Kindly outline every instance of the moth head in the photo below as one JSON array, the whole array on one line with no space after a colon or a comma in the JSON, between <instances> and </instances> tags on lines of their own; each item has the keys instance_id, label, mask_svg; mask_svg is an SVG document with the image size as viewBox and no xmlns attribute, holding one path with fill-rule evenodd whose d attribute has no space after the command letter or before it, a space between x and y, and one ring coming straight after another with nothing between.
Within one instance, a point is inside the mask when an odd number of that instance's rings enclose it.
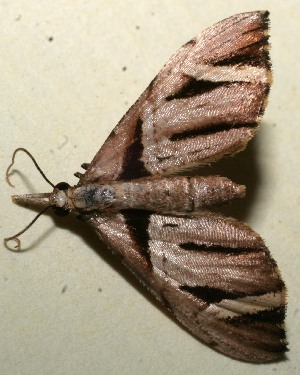
<instances>
[{"instance_id":1,"label":"moth head","mask_svg":"<svg viewBox=\"0 0 300 375\"><path fill-rule=\"evenodd\" d=\"M71 186L67 183L65 182L61 182L56 185L55 186L52 194L50 194L49 198L49 202L51 205L54 212L57 216L65 216L69 214L71 210L68 208L68 200L67 191L70 187Z\"/></svg>"},{"instance_id":2,"label":"moth head","mask_svg":"<svg viewBox=\"0 0 300 375\"><path fill-rule=\"evenodd\" d=\"M30 228L38 218L50 208L52 208L55 214L59 216L65 216L69 214L71 210L68 200L67 192L70 186L67 182L61 182L55 185L46 177L44 173L38 165L34 158L26 149L22 148L18 148L13 152L12 162L8 168L6 172L6 179L9 185L14 186L10 181L10 171L14 163L15 157L17 152L21 151L26 153L32 160L36 167L39 171L43 177L53 188L53 193L37 193L31 194L13 195L12 198L13 202L16 203L28 206L42 207L42 211L39 212L36 216L23 230L19 232L15 235L4 239L5 243L9 241L16 241L17 245L15 249L19 250L21 242L18 237Z\"/></svg>"}]
</instances>

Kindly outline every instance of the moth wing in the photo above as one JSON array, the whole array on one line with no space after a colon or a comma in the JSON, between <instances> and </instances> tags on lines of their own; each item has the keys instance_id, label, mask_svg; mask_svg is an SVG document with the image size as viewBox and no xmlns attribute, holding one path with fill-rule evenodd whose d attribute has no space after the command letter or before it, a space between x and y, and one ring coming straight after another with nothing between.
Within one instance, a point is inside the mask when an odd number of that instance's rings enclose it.
<instances>
[{"instance_id":1,"label":"moth wing","mask_svg":"<svg viewBox=\"0 0 300 375\"><path fill-rule=\"evenodd\" d=\"M285 310L285 287L274 261L260 236L247 226L237 221L214 214L206 213L196 217L183 217L153 214L139 211L135 212L126 211L106 216L94 214L86 215L85 219L96 231L99 236L148 289L175 315L178 320L196 336L216 350L238 359L253 362L263 362L275 359L286 351L284 324Z\"/></svg>"},{"instance_id":2,"label":"moth wing","mask_svg":"<svg viewBox=\"0 0 300 375\"><path fill-rule=\"evenodd\" d=\"M271 79L267 32L268 24L268 12L257 11L235 15L212 26L181 47L165 65L138 100L129 110L112 132L91 163L86 172L81 178L79 184L109 180L131 179L158 174L168 174L200 164L206 164L242 150L255 133L258 121L264 110Z\"/></svg>"}]
</instances>

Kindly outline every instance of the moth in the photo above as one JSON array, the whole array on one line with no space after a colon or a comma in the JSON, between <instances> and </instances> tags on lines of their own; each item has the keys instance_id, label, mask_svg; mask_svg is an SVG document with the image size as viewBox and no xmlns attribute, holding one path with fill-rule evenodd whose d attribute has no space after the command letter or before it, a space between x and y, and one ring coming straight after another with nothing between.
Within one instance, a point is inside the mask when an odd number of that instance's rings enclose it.
<instances>
[{"instance_id":1,"label":"moth","mask_svg":"<svg viewBox=\"0 0 300 375\"><path fill-rule=\"evenodd\" d=\"M286 289L275 262L261 237L245 224L209 211L212 206L219 205L244 196L246 188L220 176L190 176L182 173L200 165L205 165L241 151L255 134L266 104L271 82L271 69L268 40L268 11L256 11L234 15L212 26L181 47L164 66L148 87L117 125L91 162L82 164L85 173L74 173L80 180L73 188L64 182L57 184L51 193L18 195L12 197L15 202L52 207L57 214L63 215L73 212L92 227L100 238L161 303L195 336L213 348L236 359L252 362L267 362L282 356L288 350L284 325L286 303ZM22 233L9 238L18 241L17 236Z\"/></svg>"}]
</instances>

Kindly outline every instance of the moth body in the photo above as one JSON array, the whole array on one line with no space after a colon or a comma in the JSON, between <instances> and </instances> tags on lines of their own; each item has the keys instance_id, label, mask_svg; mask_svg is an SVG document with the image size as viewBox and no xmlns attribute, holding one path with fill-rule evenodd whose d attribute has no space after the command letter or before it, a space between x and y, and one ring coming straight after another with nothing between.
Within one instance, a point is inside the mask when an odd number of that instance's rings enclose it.
<instances>
[{"instance_id":1,"label":"moth body","mask_svg":"<svg viewBox=\"0 0 300 375\"><path fill-rule=\"evenodd\" d=\"M245 191L245 186L239 185L224 177L215 176L201 177L171 176L173 177L142 178L130 181L115 181L105 185L101 184L94 184L71 187L64 184L62 189L55 187L52 193L32 194L20 195L13 198L15 202L37 205L48 205L63 209L69 212L82 213L96 210L98 211L135 209L153 211L163 213L196 213L210 206L223 204L236 198L243 198Z\"/></svg>"}]
</instances>

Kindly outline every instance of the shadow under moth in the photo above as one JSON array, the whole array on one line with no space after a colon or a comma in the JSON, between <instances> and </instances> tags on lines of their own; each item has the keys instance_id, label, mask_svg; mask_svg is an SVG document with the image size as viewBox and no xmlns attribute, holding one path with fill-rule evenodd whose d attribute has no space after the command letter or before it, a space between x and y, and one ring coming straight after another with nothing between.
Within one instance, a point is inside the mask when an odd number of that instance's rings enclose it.
<instances>
[{"instance_id":1,"label":"shadow under moth","mask_svg":"<svg viewBox=\"0 0 300 375\"><path fill-rule=\"evenodd\" d=\"M15 195L12 201L42 206L46 209L52 207L57 214L64 215L73 212L95 229L100 238L122 262L183 325L201 340L213 348L236 359L253 362L263 362L273 360L283 355L287 349L284 326L286 290L275 262L261 237L248 226L235 220L209 211L210 206L219 205L244 196L245 187L221 176L186 176L181 173L196 166L210 163L243 150L255 133L264 110L271 82L268 36L268 11L256 11L234 15L212 26L181 47L165 65L136 102L116 126L91 162L82 164L85 173L75 173L80 182L72 188L65 182L54 185L46 179L54 188L52 193ZM20 245L18 237L25 230L6 240L14 240ZM7 173L7 179L16 154L17 149Z\"/></svg>"}]
</instances>

